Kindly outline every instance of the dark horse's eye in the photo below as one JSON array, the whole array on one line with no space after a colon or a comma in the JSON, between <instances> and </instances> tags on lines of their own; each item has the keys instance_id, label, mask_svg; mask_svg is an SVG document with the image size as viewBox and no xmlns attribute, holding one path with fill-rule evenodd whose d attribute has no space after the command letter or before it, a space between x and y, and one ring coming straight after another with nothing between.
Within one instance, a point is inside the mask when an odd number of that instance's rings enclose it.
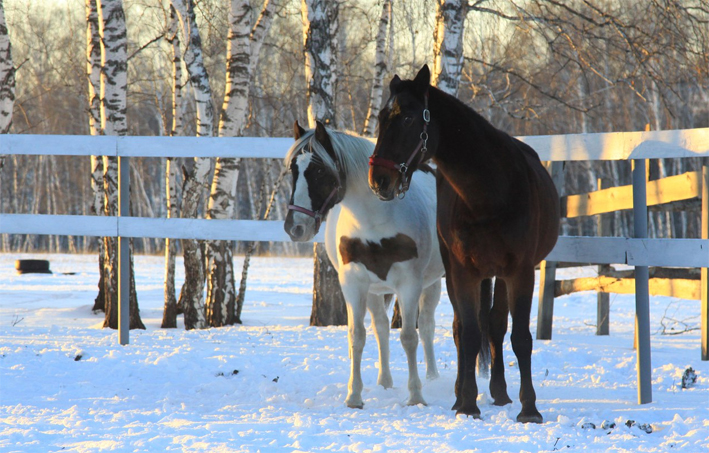
<instances>
[{"instance_id":1,"label":"dark horse's eye","mask_svg":"<svg viewBox=\"0 0 709 453\"><path fill-rule=\"evenodd\" d=\"M409 116L406 116L404 119L404 124L406 127L410 126L413 122L413 117Z\"/></svg>"}]
</instances>

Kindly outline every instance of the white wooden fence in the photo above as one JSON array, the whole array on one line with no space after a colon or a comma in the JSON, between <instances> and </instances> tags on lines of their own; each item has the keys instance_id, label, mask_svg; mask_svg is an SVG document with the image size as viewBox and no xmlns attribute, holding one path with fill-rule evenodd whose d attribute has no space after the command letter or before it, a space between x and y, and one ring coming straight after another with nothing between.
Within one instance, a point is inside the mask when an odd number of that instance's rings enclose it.
<instances>
[{"instance_id":1,"label":"white wooden fence","mask_svg":"<svg viewBox=\"0 0 709 453\"><path fill-rule=\"evenodd\" d=\"M0 154L89 156L94 155L118 156L119 160L119 213L118 217L0 214L0 233L29 234L114 236L119 238L119 340L121 344L128 344L128 265L120 260L127 249L127 242L120 239L131 237L210 239L264 241L288 241L281 221L213 220L189 219L141 218L128 216L129 157L186 157L282 158L293 141L287 138L230 138L13 135L0 135ZM709 360L709 314L707 298L707 269L709 265L709 220L705 214L702 220L702 239L647 239L647 203L644 160L654 158L709 157L709 128L698 129L649 132L608 133L518 137L536 150L543 161L632 160L634 164L633 193L636 231L633 238L601 237L560 237L557 245L548 257L548 261L607 264L628 264L636 267L636 308L638 356L638 399L641 404L652 402L648 279L647 266L702 267L701 335L702 360ZM708 204L706 166L704 174L703 204ZM548 284L541 284L541 292L549 291Z\"/></svg>"}]
</instances>

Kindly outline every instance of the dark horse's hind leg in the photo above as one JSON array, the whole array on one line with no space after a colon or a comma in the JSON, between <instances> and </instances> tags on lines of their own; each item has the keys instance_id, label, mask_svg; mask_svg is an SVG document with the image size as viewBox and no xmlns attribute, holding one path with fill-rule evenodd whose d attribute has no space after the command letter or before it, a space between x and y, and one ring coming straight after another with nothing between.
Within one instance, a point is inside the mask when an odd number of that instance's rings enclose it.
<instances>
[{"instance_id":1,"label":"dark horse's hind leg","mask_svg":"<svg viewBox=\"0 0 709 453\"><path fill-rule=\"evenodd\" d=\"M542 423L543 419L536 407L536 395L533 387L531 371L532 337L529 327L534 284L534 266L522 269L512 278L505 279L509 289L509 297L510 311L513 323L511 337L512 346L518 362L520 373L520 400L523 408L517 417L517 421L525 423L531 422L536 423Z\"/></svg>"},{"instance_id":2,"label":"dark horse's hind leg","mask_svg":"<svg viewBox=\"0 0 709 453\"><path fill-rule=\"evenodd\" d=\"M503 355L503 345L504 337L507 331L509 310L507 287L503 279L497 278L495 282L494 301L489 318L489 339L491 351L491 365L490 392L496 406L503 406L513 402L508 395L506 382L504 374L505 370Z\"/></svg>"},{"instance_id":3,"label":"dark horse's hind leg","mask_svg":"<svg viewBox=\"0 0 709 453\"><path fill-rule=\"evenodd\" d=\"M458 371L454 389L456 400L451 410L458 410L462 404L461 395L461 387L462 385L461 372L463 361L462 345L460 343L460 331L461 333L460 321L457 310L455 288L453 284L453 273L451 268L449 252L444 243L443 239L439 237L440 250L445 270L445 280L448 295L454 310L454 315L452 331L457 354Z\"/></svg>"}]
</instances>

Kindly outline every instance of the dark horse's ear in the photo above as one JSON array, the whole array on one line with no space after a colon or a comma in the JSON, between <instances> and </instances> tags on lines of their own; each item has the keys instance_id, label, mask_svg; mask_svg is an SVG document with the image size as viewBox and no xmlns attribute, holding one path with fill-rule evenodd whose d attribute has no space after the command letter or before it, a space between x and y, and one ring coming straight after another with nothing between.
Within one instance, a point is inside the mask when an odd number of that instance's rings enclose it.
<instances>
[{"instance_id":1,"label":"dark horse's ear","mask_svg":"<svg viewBox=\"0 0 709 453\"><path fill-rule=\"evenodd\" d=\"M299 124L297 120L296 120L293 127L294 131L294 139L297 140L301 138L305 133L306 131Z\"/></svg>"},{"instance_id":2,"label":"dark horse's ear","mask_svg":"<svg viewBox=\"0 0 709 453\"><path fill-rule=\"evenodd\" d=\"M395 94L399 85L401 84L401 80L398 75L395 75L390 82L389 89L390 87L390 94Z\"/></svg>"},{"instance_id":3,"label":"dark horse's ear","mask_svg":"<svg viewBox=\"0 0 709 453\"><path fill-rule=\"evenodd\" d=\"M326 128L322 122L316 120L316 126L314 135L316 139L325 149L329 155L335 159L333 147Z\"/></svg>"},{"instance_id":4,"label":"dark horse's ear","mask_svg":"<svg viewBox=\"0 0 709 453\"><path fill-rule=\"evenodd\" d=\"M430 84L430 71L428 66L429 65L425 64L420 70L414 79L414 85L416 88L417 92L422 93L426 93Z\"/></svg>"}]
</instances>

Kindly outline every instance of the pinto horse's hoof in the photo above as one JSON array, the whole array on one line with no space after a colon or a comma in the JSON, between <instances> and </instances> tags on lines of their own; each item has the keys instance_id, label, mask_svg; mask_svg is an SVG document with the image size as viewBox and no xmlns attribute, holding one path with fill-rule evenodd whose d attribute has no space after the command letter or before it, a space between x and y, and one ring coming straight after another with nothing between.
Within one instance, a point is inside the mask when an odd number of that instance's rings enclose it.
<instances>
[{"instance_id":1,"label":"pinto horse's hoof","mask_svg":"<svg viewBox=\"0 0 709 453\"><path fill-rule=\"evenodd\" d=\"M521 423L535 423L539 424L543 423L543 417L539 412L535 410L535 411L527 413L520 412L520 413L517 417L517 421Z\"/></svg>"}]
</instances>

